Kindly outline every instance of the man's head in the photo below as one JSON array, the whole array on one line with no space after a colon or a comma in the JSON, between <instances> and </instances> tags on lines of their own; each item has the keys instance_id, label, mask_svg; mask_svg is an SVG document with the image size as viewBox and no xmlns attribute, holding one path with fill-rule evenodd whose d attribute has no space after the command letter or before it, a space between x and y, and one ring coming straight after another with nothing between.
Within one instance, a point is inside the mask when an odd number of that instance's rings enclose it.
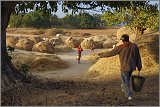
<instances>
[{"instance_id":1,"label":"man's head","mask_svg":"<svg viewBox=\"0 0 160 107\"><path fill-rule=\"evenodd\" d=\"M120 40L122 40L122 42L128 42L129 40L129 35L125 34L122 35Z\"/></svg>"}]
</instances>

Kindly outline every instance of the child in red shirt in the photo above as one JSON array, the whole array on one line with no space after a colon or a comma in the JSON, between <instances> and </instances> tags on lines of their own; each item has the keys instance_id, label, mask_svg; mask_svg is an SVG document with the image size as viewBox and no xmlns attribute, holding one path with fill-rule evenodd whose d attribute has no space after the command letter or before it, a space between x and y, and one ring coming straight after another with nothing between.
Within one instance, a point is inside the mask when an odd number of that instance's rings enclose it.
<instances>
[{"instance_id":1,"label":"child in red shirt","mask_svg":"<svg viewBox=\"0 0 160 107\"><path fill-rule=\"evenodd\" d=\"M78 48L77 49L77 53L78 51L77 57L78 63L80 63L81 53L83 50L81 47L81 46L80 44Z\"/></svg>"}]
</instances>

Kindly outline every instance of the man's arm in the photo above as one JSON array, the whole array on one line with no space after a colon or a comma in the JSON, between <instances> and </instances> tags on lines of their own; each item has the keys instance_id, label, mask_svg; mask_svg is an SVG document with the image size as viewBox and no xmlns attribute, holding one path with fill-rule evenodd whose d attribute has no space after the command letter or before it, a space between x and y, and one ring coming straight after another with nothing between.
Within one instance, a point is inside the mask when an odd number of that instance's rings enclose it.
<instances>
[{"instance_id":1,"label":"man's arm","mask_svg":"<svg viewBox=\"0 0 160 107\"><path fill-rule=\"evenodd\" d=\"M101 57L99 58L105 57L109 57L114 56L118 54L119 54L120 50L120 48L119 47L115 47L113 50L106 52L101 53L97 54Z\"/></svg>"}]
</instances>

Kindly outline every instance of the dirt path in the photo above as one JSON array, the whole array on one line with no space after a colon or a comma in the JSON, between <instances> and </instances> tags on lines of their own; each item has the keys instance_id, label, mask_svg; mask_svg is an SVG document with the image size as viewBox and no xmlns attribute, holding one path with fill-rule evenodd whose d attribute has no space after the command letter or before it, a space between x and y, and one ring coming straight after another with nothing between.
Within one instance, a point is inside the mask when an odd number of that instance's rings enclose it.
<instances>
[{"instance_id":1,"label":"dirt path","mask_svg":"<svg viewBox=\"0 0 160 107\"><path fill-rule=\"evenodd\" d=\"M53 71L55 72L48 71L40 73L34 73L34 75L43 76L41 77L50 78L56 78L54 77L59 78L80 78L81 74L82 74L88 70L92 64L91 61L86 60L82 59L80 64L78 64L76 59L77 53L75 48L73 52L65 53L59 53L55 54L57 55L63 60L69 62L70 66L69 68L65 69L60 69ZM85 50L82 52L82 56L84 56L90 53L90 50Z\"/></svg>"},{"instance_id":2,"label":"dirt path","mask_svg":"<svg viewBox=\"0 0 160 107\"><path fill-rule=\"evenodd\" d=\"M76 49L73 49L73 52L65 53L56 53L56 55L60 57L63 60L68 62L70 66L69 68L63 69L59 69L52 71L38 72L34 72L31 74L38 76L45 77L43 78L48 78L65 79L76 79L81 78L81 75L87 71L88 71L88 70L92 64L92 61L86 60L82 57L84 57L89 54L90 54L91 51L89 50L84 49L84 51L82 53L81 63L79 64L78 64L76 59L77 55L77 53ZM21 50L16 49L16 53L25 53L25 54L29 53L29 54L33 53L37 55L54 55L52 54L44 53L36 52ZM100 50L95 50L98 51Z\"/></svg>"}]
</instances>

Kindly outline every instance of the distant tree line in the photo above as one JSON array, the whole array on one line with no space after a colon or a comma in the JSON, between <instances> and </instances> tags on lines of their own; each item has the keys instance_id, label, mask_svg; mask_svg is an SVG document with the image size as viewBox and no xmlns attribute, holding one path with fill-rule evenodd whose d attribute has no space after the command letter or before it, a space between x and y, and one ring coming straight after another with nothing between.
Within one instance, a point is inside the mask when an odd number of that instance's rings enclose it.
<instances>
[{"instance_id":1,"label":"distant tree line","mask_svg":"<svg viewBox=\"0 0 160 107\"><path fill-rule=\"evenodd\" d=\"M10 23L9 23L11 27L25 27L44 28L48 28L57 27L61 28L84 29L101 28L107 26L115 26L123 24L129 27L138 35L143 34L143 31L147 29L147 28L154 29L158 29L159 27L159 13L158 6L157 4L153 5L138 6L136 7L132 2L130 5L130 8L124 9L126 8L122 8L121 10L112 9L112 11L110 10L105 11L105 13L101 15L97 14L94 14L92 15L84 11L78 14L75 14L67 15L63 18L58 18L58 16L56 15L51 15L53 14L46 15L41 11L33 11L26 14L23 14L21 13L17 15L16 14L12 14L10 19Z\"/></svg>"},{"instance_id":2,"label":"distant tree line","mask_svg":"<svg viewBox=\"0 0 160 107\"><path fill-rule=\"evenodd\" d=\"M58 18L58 16L56 15L45 15L44 13L37 11L33 11L26 14L23 14L21 13L17 15L18 14L12 14L10 20L9 25L10 23L10 27L26 27L43 28L47 28L56 27L67 28L86 29L99 28L105 26L104 21L101 20L101 15L97 14L92 15L88 13L81 13L72 15L67 15L63 18Z\"/></svg>"}]
</instances>

